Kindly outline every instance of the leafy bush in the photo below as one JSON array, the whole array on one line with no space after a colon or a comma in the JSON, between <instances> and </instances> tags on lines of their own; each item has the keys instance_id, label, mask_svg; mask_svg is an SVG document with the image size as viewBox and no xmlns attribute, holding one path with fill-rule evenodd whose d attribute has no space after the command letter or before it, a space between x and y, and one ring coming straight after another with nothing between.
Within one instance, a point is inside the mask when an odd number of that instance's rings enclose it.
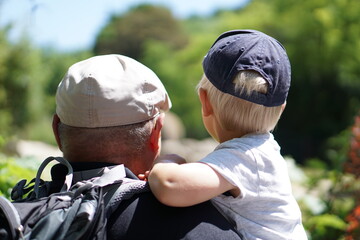
<instances>
[{"instance_id":1,"label":"leafy bush","mask_svg":"<svg viewBox=\"0 0 360 240\"><path fill-rule=\"evenodd\" d=\"M360 176L359 172L360 166L360 115L355 117L355 122L349 131L343 131L338 136L329 139L326 151L328 155L331 155L332 165L329 169L323 165L323 161L314 159L309 160L307 165L304 169L309 180L304 185L306 192L305 196L300 201L305 227L311 237L311 240L323 240L328 239L341 240L355 240L360 239ZM316 212L312 211L311 203L320 203L320 211ZM306 200L312 197L312 202Z\"/></svg>"},{"instance_id":2,"label":"leafy bush","mask_svg":"<svg viewBox=\"0 0 360 240\"><path fill-rule=\"evenodd\" d=\"M312 226L311 233L311 238L312 240L323 239L336 239L333 237L341 235L344 231L347 225L341 218L333 214L323 214L321 215L315 216L309 219L309 220L306 225L310 225Z\"/></svg>"},{"instance_id":3,"label":"leafy bush","mask_svg":"<svg viewBox=\"0 0 360 240\"><path fill-rule=\"evenodd\" d=\"M331 171L324 169L308 169L307 167L302 169L304 169L309 180L302 186L306 189L304 196L298 199L302 211L303 219L303 224L309 235L311 240L328 240L326 239L338 240L343 239L349 225L347 217L354 207L355 205L354 195L360 190L360 182L354 175L340 172L335 170Z\"/></svg>"},{"instance_id":4,"label":"leafy bush","mask_svg":"<svg viewBox=\"0 0 360 240\"><path fill-rule=\"evenodd\" d=\"M3 155L0 155L0 196L4 196L8 198L10 197L11 188L20 180L23 179L30 180L35 177L36 172L37 171L33 168L26 166L25 167L19 164L14 158L10 158Z\"/></svg>"},{"instance_id":5,"label":"leafy bush","mask_svg":"<svg viewBox=\"0 0 360 240\"><path fill-rule=\"evenodd\" d=\"M345 171L354 174L359 181L360 177L360 112L355 118L355 122L351 130L352 135L350 143L350 148L348 156L348 161L345 165ZM353 196L356 203L356 205L351 213L347 216L347 220L349 223L347 230L346 240L355 240L360 238L360 194L359 196L360 190L356 191Z\"/></svg>"}]
</instances>

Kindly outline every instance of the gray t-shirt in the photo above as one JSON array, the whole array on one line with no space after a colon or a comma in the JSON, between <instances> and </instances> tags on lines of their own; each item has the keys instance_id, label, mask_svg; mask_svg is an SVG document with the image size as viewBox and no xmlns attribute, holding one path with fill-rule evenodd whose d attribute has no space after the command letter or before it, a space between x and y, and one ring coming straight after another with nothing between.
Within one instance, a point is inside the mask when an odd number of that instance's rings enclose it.
<instances>
[{"instance_id":1,"label":"gray t-shirt","mask_svg":"<svg viewBox=\"0 0 360 240\"><path fill-rule=\"evenodd\" d=\"M219 145L215 150L200 161L207 164L220 174L232 184L240 189L241 194L236 197L221 195L213 199L216 206L231 220L235 222L237 231L247 240L259 239L274 240L290 239L303 240L307 239L305 231L302 225L301 214L299 207L292 194L291 183L288 175L286 163L280 152L280 148L271 133L265 134L256 134L248 135L225 142Z\"/></svg>"}]
</instances>

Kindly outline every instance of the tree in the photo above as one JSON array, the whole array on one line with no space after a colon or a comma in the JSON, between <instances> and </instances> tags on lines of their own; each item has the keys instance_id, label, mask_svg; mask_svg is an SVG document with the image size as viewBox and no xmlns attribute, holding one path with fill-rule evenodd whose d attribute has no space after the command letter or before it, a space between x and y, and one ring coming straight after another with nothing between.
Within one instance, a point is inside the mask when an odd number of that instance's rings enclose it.
<instances>
[{"instance_id":1,"label":"tree","mask_svg":"<svg viewBox=\"0 0 360 240\"><path fill-rule=\"evenodd\" d=\"M7 35L9 28L0 29L0 137L7 138L16 135L17 137L28 138L35 140L42 140L54 142L50 124L50 119L55 110L55 102L54 97L57 86L65 73L66 69L72 64L89 56L89 53L72 53L74 54L45 53L38 49L33 48L30 42L25 38L15 43L10 43L7 39Z\"/></svg>"},{"instance_id":2,"label":"tree","mask_svg":"<svg viewBox=\"0 0 360 240\"><path fill-rule=\"evenodd\" d=\"M279 136L283 145L289 152L293 152L300 161L308 157L320 156L327 159L323 153L328 138L334 136L351 125L353 117L360 108L360 82L358 77L360 73L359 69L360 61L360 47L358 39L360 32L359 21L360 2L353 0L328 1L320 0L292 1L278 0L274 6L277 11L277 15L281 24L277 24L277 35L284 41L289 54L293 69L292 86L289 96L289 105L283 116L284 120L279 128Z\"/></svg>"},{"instance_id":3,"label":"tree","mask_svg":"<svg viewBox=\"0 0 360 240\"><path fill-rule=\"evenodd\" d=\"M95 54L103 54L116 53L126 55L135 59L140 60L144 55L143 53L146 42L150 40L156 40L170 46L171 48L178 49L182 47L187 43L187 39L183 32L179 23L172 15L170 11L164 7L148 5L141 5L132 9L126 14L119 16L113 16L108 25L103 28L97 38L94 48Z\"/></svg>"},{"instance_id":4,"label":"tree","mask_svg":"<svg viewBox=\"0 0 360 240\"><path fill-rule=\"evenodd\" d=\"M37 121L46 107L43 105L44 101L44 95L43 86L47 76L46 71L41 65L41 57L38 51L32 50L29 42L25 39L16 44L11 44L7 41L5 29L0 32L0 52L2 53L0 56L0 98L1 126L3 134L9 134L11 130L11 126L21 128L30 122Z\"/></svg>"},{"instance_id":5,"label":"tree","mask_svg":"<svg viewBox=\"0 0 360 240\"><path fill-rule=\"evenodd\" d=\"M202 75L201 64L204 55L207 51L212 39L204 36L193 36L190 40L187 46L180 50L175 51L159 42L154 41L147 44L145 50L145 55L143 62L152 69L157 74L164 84L168 92L173 104L172 111L176 113L181 119L183 121L186 128L186 137L199 138L209 137L202 123L200 103L195 89L197 84L200 80Z\"/></svg>"}]
</instances>

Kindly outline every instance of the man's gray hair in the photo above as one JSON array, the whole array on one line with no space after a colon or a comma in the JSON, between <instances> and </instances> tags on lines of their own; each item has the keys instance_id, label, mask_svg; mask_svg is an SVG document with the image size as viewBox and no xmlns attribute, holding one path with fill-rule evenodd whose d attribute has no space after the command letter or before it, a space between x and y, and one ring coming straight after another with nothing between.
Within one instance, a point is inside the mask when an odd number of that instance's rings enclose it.
<instances>
[{"instance_id":1,"label":"man's gray hair","mask_svg":"<svg viewBox=\"0 0 360 240\"><path fill-rule=\"evenodd\" d=\"M58 125L59 135L64 156L68 155L80 157L86 159L100 155L107 156L106 153L113 153L118 152L123 155L118 158L128 158L141 155L143 152L149 140L155 121L156 120L152 119L147 121L129 125L98 128L88 128L74 127L61 123ZM105 159L98 159L98 161L102 161Z\"/></svg>"}]
</instances>

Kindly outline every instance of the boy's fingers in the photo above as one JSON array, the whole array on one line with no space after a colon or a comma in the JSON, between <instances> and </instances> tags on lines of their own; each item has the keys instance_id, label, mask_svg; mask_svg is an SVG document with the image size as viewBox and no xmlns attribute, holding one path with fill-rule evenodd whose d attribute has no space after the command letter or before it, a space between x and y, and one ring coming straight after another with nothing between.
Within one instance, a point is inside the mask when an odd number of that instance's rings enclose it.
<instances>
[{"instance_id":1,"label":"boy's fingers","mask_svg":"<svg viewBox=\"0 0 360 240\"><path fill-rule=\"evenodd\" d=\"M147 181L147 178L148 174L144 173L146 174L138 174L138 177L140 180Z\"/></svg>"}]
</instances>

